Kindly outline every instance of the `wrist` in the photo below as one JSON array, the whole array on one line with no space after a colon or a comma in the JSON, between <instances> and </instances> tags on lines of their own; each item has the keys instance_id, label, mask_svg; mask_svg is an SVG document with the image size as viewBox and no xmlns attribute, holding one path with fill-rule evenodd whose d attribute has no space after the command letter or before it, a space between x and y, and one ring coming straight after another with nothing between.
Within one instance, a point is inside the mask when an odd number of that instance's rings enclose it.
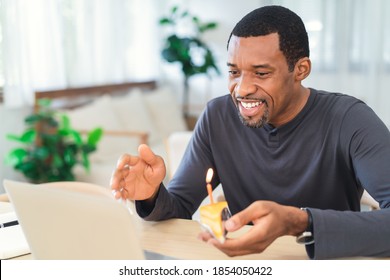
<instances>
[{"instance_id":1,"label":"wrist","mask_svg":"<svg viewBox=\"0 0 390 280\"><path fill-rule=\"evenodd\" d=\"M140 201L145 209L146 209L151 212L153 209L155 205L158 195L160 189L162 185L162 182L156 189L154 193L148 198L144 200Z\"/></svg>"},{"instance_id":2,"label":"wrist","mask_svg":"<svg viewBox=\"0 0 390 280\"><path fill-rule=\"evenodd\" d=\"M306 227L304 231L297 236L296 241L301 244L309 245L314 243L314 239L313 220L312 215L310 209L306 208L301 208L302 212L305 212L307 217L306 220Z\"/></svg>"},{"instance_id":3,"label":"wrist","mask_svg":"<svg viewBox=\"0 0 390 280\"><path fill-rule=\"evenodd\" d=\"M287 232L287 235L297 236L299 235L306 230L308 223L308 216L307 212L303 211L299 208L293 207L291 207L290 214L288 217L288 220L290 225Z\"/></svg>"}]
</instances>

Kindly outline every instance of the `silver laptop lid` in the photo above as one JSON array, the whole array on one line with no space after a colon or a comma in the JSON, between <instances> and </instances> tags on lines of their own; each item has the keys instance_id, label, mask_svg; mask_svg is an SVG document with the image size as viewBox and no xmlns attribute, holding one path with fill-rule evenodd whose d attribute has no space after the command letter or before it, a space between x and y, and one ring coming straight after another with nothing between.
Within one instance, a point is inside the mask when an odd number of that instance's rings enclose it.
<instances>
[{"instance_id":1,"label":"silver laptop lid","mask_svg":"<svg viewBox=\"0 0 390 280\"><path fill-rule=\"evenodd\" d=\"M4 180L4 186L9 196L34 258L39 259L144 259L145 255L142 249L133 218L128 209L108 195L104 195L106 190L95 185L73 182L63 182L38 185Z\"/></svg>"}]
</instances>

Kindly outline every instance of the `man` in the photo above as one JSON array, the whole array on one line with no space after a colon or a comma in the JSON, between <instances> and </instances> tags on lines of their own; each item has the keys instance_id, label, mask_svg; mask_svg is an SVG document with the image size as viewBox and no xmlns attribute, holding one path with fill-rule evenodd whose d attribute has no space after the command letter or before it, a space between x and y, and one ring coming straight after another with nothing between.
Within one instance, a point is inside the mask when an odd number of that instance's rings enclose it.
<instances>
[{"instance_id":1,"label":"man","mask_svg":"<svg viewBox=\"0 0 390 280\"><path fill-rule=\"evenodd\" d=\"M253 229L238 239L228 239L222 244L206 233L201 233L200 238L231 256L262 252L277 238L284 235L296 236L305 243L309 257L317 259L358 256L390 256L390 135L388 129L368 106L353 97L303 87L301 83L310 73L311 67L307 34L302 20L293 12L280 6L268 6L254 10L243 18L234 28L228 42L229 94L210 101L198 122L181 164L174 177L166 189L161 183L165 175L165 167L162 159L154 154L146 145L140 146L138 156L123 155L112 177L112 188L118 197L136 200L137 213L146 220L159 220L177 217L189 219L207 194L204 185L207 168L214 168L213 188L221 183L230 209L233 215L225 224L226 230L232 232L249 223L253 223ZM381 204L381 211L360 212L360 198L364 188Z\"/></svg>"}]
</instances>

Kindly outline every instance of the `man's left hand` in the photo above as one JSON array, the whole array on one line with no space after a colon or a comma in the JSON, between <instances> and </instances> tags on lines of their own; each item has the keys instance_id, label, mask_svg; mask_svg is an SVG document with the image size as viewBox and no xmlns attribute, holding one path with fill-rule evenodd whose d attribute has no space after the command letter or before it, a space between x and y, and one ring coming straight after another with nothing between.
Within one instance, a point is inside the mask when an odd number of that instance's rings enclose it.
<instances>
[{"instance_id":1,"label":"man's left hand","mask_svg":"<svg viewBox=\"0 0 390 280\"><path fill-rule=\"evenodd\" d=\"M247 232L237 238L226 238L225 242L221 243L206 232L199 233L199 239L216 247L229 256L236 256L263 252L274 240L281 236L288 235L292 235L296 236L303 232L307 227L308 219L307 213L295 207L285 206L269 201L256 201L242 211L234 215L225 223L225 227L228 232L233 232L252 222L254 226Z\"/></svg>"}]
</instances>

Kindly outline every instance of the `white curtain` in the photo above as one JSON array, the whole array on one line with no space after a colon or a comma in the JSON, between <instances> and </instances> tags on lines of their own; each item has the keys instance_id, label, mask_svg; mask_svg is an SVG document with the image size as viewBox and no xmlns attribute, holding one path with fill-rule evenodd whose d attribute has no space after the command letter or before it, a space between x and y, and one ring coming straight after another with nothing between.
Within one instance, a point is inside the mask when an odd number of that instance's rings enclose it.
<instances>
[{"instance_id":1,"label":"white curtain","mask_svg":"<svg viewBox=\"0 0 390 280\"><path fill-rule=\"evenodd\" d=\"M157 25L157 20L154 14L156 8L150 0L3 0L1 4L1 12L3 35L3 58L5 83L4 88L5 105L12 107L33 104L33 92L38 89L46 89L114 83L132 80L156 78L157 72L156 64L159 58L155 36Z\"/></svg>"},{"instance_id":2,"label":"white curtain","mask_svg":"<svg viewBox=\"0 0 390 280\"><path fill-rule=\"evenodd\" d=\"M267 0L267 4L278 4L286 6L301 16L304 21L308 31L310 40L311 57L313 65L312 73L305 83L306 85L314 88L340 92L358 97L372 107L385 123L390 127L390 97L388 93L390 85L390 1L384 0Z\"/></svg>"},{"instance_id":3,"label":"white curtain","mask_svg":"<svg viewBox=\"0 0 390 280\"><path fill-rule=\"evenodd\" d=\"M33 1L23 0L6 0L2 2L1 10L3 38L3 61L5 82L4 89L4 93L5 101L8 106L19 106L23 104L31 104L33 100L32 89L39 86L63 86L65 82L60 31L60 23L54 18L58 13L58 6L56 2L52 1L37 0Z\"/></svg>"},{"instance_id":4,"label":"white curtain","mask_svg":"<svg viewBox=\"0 0 390 280\"><path fill-rule=\"evenodd\" d=\"M373 108L390 128L390 96L387 92L390 84L390 1L386 0L247 0L239 5L235 0L189 0L185 1L133 0L1 0L1 12L3 35L3 58L5 82L5 103L10 106L18 106L32 103L34 89L56 88L68 86L91 85L110 82L114 83L131 79L145 79L159 76L161 34L157 21L159 16L167 13L168 9L174 2L192 9L203 18L220 21L219 29L214 32L210 41L215 44L216 55L222 60L221 65L225 65L226 40L233 24L252 8L270 4L281 4L291 9L302 17L309 32L313 70L310 76L305 82L306 86L349 94L360 98ZM213 79L213 97L225 91L225 76ZM211 12L219 10L223 5L225 13ZM172 79L179 80L180 76L175 75Z\"/></svg>"}]
</instances>

